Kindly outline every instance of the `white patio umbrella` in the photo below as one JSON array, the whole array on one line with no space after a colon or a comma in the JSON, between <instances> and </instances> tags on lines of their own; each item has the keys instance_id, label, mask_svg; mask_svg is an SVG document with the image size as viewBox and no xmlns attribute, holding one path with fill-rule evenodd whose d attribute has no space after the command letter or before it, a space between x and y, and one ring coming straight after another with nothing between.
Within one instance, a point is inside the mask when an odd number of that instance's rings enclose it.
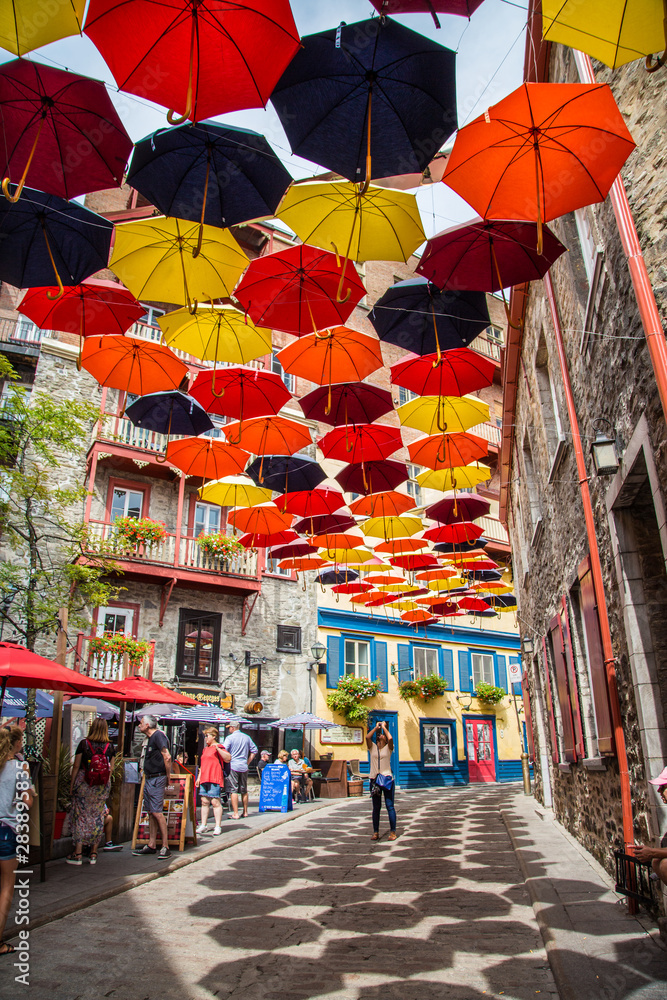
<instances>
[{"instance_id":1,"label":"white patio umbrella","mask_svg":"<svg viewBox=\"0 0 667 1000\"><path fill-rule=\"evenodd\" d=\"M306 729L310 730L317 729L326 729L333 728L336 724L328 720L323 719L309 712L303 712L277 721L271 724L273 728L290 729L302 728L302 757L305 749L305 733Z\"/></svg>"}]
</instances>

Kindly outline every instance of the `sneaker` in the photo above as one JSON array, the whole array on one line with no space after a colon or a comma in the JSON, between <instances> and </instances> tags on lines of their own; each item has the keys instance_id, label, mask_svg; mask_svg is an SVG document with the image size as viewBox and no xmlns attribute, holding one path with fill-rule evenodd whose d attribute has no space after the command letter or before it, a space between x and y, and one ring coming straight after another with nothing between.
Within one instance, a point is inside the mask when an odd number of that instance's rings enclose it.
<instances>
[{"instance_id":1,"label":"sneaker","mask_svg":"<svg viewBox=\"0 0 667 1000\"><path fill-rule=\"evenodd\" d=\"M222 834L222 828L219 826L215 826L213 833L214 837Z\"/></svg>"},{"instance_id":2,"label":"sneaker","mask_svg":"<svg viewBox=\"0 0 667 1000\"><path fill-rule=\"evenodd\" d=\"M171 857L171 851L166 847L162 847L159 852L158 857L161 859L165 859Z\"/></svg>"},{"instance_id":3,"label":"sneaker","mask_svg":"<svg viewBox=\"0 0 667 1000\"><path fill-rule=\"evenodd\" d=\"M196 829L196 833L202 834L208 831L208 824L200 824Z\"/></svg>"},{"instance_id":4,"label":"sneaker","mask_svg":"<svg viewBox=\"0 0 667 1000\"><path fill-rule=\"evenodd\" d=\"M97 861L97 853L91 853L89 857L89 861L90 865L96 865Z\"/></svg>"},{"instance_id":5,"label":"sneaker","mask_svg":"<svg viewBox=\"0 0 667 1000\"><path fill-rule=\"evenodd\" d=\"M81 866L83 862L82 861L82 855L72 854L66 857L66 863L72 865Z\"/></svg>"},{"instance_id":6,"label":"sneaker","mask_svg":"<svg viewBox=\"0 0 667 1000\"><path fill-rule=\"evenodd\" d=\"M132 853L135 856L153 855L157 853L157 847L151 847L147 844L144 844L141 848L133 850Z\"/></svg>"},{"instance_id":7,"label":"sneaker","mask_svg":"<svg viewBox=\"0 0 667 1000\"><path fill-rule=\"evenodd\" d=\"M103 845L102 850L109 852L114 852L121 851L124 847L121 845L115 845L111 840Z\"/></svg>"}]
</instances>

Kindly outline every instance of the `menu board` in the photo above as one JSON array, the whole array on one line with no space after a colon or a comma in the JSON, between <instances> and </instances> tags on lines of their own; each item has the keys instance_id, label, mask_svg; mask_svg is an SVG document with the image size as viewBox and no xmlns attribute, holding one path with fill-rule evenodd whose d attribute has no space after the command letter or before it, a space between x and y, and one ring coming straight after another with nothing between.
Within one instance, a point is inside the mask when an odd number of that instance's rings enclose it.
<instances>
[{"instance_id":1,"label":"menu board","mask_svg":"<svg viewBox=\"0 0 667 1000\"><path fill-rule=\"evenodd\" d=\"M169 845L177 847L181 852L184 848L186 839L196 844L195 819L195 809L193 795L193 776L189 774L176 774L171 776L170 783L166 786L163 813L167 824L168 840ZM137 843L146 843L149 839L149 814L144 810L143 795L145 778L142 778L139 803L137 809L132 846L133 850Z\"/></svg>"},{"instance_id":2,"label":"menu board","mask_svg":"<svg viewBox=\"0 0 667 1000\"><path fill-rule=\"evenodd\" d=\"M259 812L270 811L287 812L293 808L291 789L291 773L287 765L277 764L267 764L262 771L259 807Z\"/></svg>"},{"instance_id":3,"label":"menu board","mask_svg":"<svg viewBox=\"0 0 667 1000\"><path fill-rule=\"evenodd\" d=\"M335 726L325 730L320 730L320 743L332 745L351 745L363 743L363 729L339 726Z\"/></svg>"}]
</instances>

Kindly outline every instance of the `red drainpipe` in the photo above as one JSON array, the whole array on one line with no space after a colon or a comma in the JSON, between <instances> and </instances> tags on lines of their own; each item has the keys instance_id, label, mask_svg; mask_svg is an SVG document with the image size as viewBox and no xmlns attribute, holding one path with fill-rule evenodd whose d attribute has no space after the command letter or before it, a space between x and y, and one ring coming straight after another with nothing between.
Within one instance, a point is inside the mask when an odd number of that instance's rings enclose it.
<instances>
[{"instance_id":1,"label":"red drainpipe","mask_svg":"<svg viewBox=\"0 0 667 1000\"><path fill-rule=\"evenodd\" d=\"M589 488L589 481L564 346L558 309L550 274L546 273L544 280L552 317L572 436L582 500L594 588L596 599L614 733L615 745L619 768L624 843L626 852L634 854L634 829L630 782L627 755L618 690L614 656L592 505Z\"/></svg>"}]
</instances>

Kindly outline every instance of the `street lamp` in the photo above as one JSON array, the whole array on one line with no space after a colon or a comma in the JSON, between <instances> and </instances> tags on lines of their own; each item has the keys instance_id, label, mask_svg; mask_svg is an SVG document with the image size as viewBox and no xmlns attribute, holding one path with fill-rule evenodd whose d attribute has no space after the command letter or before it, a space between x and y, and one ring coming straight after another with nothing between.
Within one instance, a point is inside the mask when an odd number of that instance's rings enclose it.
<instances>
[{"instance_id":1,"label":"street lamp","mask_svg":"<svg viewBox=\"0 0 667 1000\"><path fill-rule=\"evenodd\" d=\"M597 475L612 475L616 473L620 466L616 440L603 431L601 425L605 425L611 429L611 423L605 418L599 418L593 422L593 427L596 431L596 437L591 446L591 452L595 469Z\"/></svg>"},{"instance_id":2,"label":"street lamp","mask_svg":"<svg viewBox=\"0 0 667 1000\"><path fill-rule=\"evenodd\" d=\"M472 694L456 694L456 700L460 703L463 710L466 711L471 707L472 701ZM463 700L464 697L468 699L466 704Z\"/></svg>"},{"instance_id":3,"label":"street lamp","mask_svg":"<svg viewBox=\"0 0 667 1000\"><path fill-rule=\"evenodd\" d=\"M528 654L532 654L534 650L534 646L533 639L527 636L523 636L521 641L524 653Z\"/></svg>"},{"instance_id":4,"label":"street lamp","mask_svg":"<svg viewBox=\"0 0 667 1000\"><path fill-rule=\"evenodd\" d=\"M326 648L322 643L316 642L311 648L311 653L313 657L318 663L324 656L326 652Z\"/></svg>"}]
</instances>

